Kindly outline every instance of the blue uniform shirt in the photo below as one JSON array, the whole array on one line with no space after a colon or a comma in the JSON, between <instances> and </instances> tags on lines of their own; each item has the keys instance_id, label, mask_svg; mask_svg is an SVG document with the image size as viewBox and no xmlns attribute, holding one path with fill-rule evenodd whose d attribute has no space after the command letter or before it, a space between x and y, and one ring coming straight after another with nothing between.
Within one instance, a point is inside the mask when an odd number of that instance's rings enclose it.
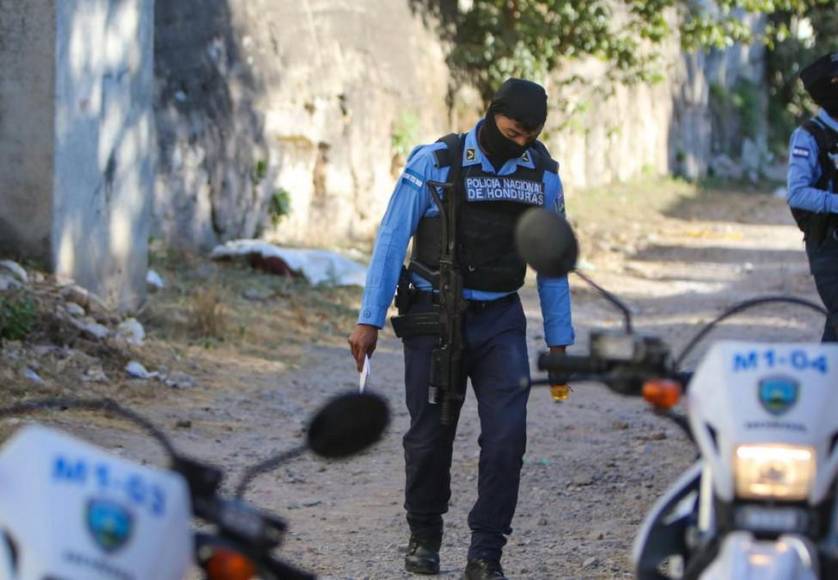
<instances>
[{"instance_id":1,"label":"blue uniform shirt","mask_svg":"<svg viewBox=\"0 0 838 580\"><path fill-rule=\"evenodd\" d=\"M817 189L813 186L820 178L822 173L818 159L819 151L815 138L807 131L801 127L793 132L790 142L789 151L789 165L787 177L787 200L790 207L817 213L838 213L838 196L827 191ZM817 117L823 124L838 132L838 122L830 117L824 110L820 110Z\"/></svg>"},{"instance_id":2,"label":"blue uniform shirt","mask_svg":"<svg viewBox=\"0 0 838 580\"><path fill-rule=\"evenodd\" d=\"M393 298L408 244L423 217L437 215L438 211L425 184L429 180L445 182L450 168L437 168L434 152L445 147L444 142L416 147L409 156L406 167L397 184L381 223L368 272L358 323L371 325L380 328L384 325L387 311ZM552 278L539 275L537 280L547 344L551 346L569 345L575 341L571 318L569 285L566 277ZM514 173L519 165L533 169L532 153L506 162L500 171L496 172L477 144L478 123L466 136L465 148L476 151L472 159L463 159L462 167L481 164L483 171L503 176ZM561 182L557 174L545 170L543 179L545 195L544 208L557 212L564 212L563 192ZM464 298L476 300L491 300L501 298L509 293L464 289ZM430 283L414 275L413 282L418 288L430 290Z\"/></svg>"}]
</instances>

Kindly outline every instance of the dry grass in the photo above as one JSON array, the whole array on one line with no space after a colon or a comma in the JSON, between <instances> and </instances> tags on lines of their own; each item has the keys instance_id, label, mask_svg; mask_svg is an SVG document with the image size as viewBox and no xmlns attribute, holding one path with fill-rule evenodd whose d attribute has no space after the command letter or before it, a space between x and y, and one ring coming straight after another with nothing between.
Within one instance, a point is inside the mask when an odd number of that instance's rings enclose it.
<instances>
[{"instance_id":1,"label":"dry grass","mask_svg":"<svg viewBox=\"0 0 838 580\"><path fill-rule=\"evenodd\" d=\"M77 329L67 326L53 315L62 300L53 285L46 283L33 287L39 313L33 330L23 341L0 341L0 405L47 396L109 397L140 411L151 405L184 410L211 406L220 391L234 386L238 389L260 388L257 377L271 377L302 363L306 350L313 344L343 344L354 324L360 298L360 288L313 287L303 281L267 274L240 263L216 263L190 254L167 253L164 258L152 259L152 267L165 278L167 288L149 296L147 304L137 316L147 330L144 346L115 348L81 336ZM170 389L158 380L132 380L124 370L129 360L138 360L150 371L187 374L194 379L197 389ZM83 424L117 432L130 428L121 420L105 416L83 414ZM39 418L71 430L81 422L79 414L50 413ZM14 425L0 425L0 442ZM43 380L36 382L26 377L31 369ZM102 379L90 379L94 373Z\"/></svg>"},{"instance_id":2,"label":"dry grass","mask_svg":"<svg viewBox=\"0 0 838 580\"><path fill-rule=\"evenodd\" d=\"M311 344L342 344L354 325L361 294L361 288L347 287L312 286L303 280L273 275L249 267L246 263L232 262L215 263L201 260L180 264L159 260L152 266L167 280L167 287L161 292L152 296L142 318L151 341L181 355L196 354L196 349L213 351L213 358L242 357L294 365L298 363L303 352Z\"/></svg>"},{"instance_id":3,"label":"dry grass","mask_svg":"<svg viewBox=\"0 0 838 580\"><path fill-rule=\"evenodd\" d=\"M192 298L190 309L190 327L196 337L207 339L219 339L225 336L227 329L227 317L220 293L217 286L212 285L207 287L197 288Z\"/></svg>"}]
</instances>

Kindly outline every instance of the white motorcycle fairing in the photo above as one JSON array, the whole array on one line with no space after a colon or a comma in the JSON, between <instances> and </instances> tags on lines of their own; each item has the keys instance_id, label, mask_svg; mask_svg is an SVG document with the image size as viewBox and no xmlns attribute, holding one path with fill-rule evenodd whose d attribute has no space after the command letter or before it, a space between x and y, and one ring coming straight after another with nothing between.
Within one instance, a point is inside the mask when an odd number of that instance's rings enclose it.
<instances>
[{"instance_id":1,"label":"white motorcycle fairing","mask_svg":"<svg viewBox=\"0 0 838 580\"><path fill-rule=\"evenodd\" d=\"M193 559L190 498L185 481L177 474L144 466L125 460L68 435L37 425L30 425L20 429L0 450L0 580L42 580L49 577L67 580L182 580Z\"/></svg>"},{"instance_id":2,"label":"white motorcycle fairing","mask_svg":"<svg viewBox=\"0 0 838 580\"><path fill-rule=\"evenodd\" d=\"M782 536L775 541L758 541L748 532L737 531L729 533L724 539L718 555L701 575L700 580L734 579L739 580L818 580L817 567L817 555L813 546L807 541L801 538L792 536Z\"/></svg>"},{"instance_id":3,"label":"white motorcycle fairing","mask_svg":"<svg viewBox=\"0 0 838 580\"><path fill-rule=\"evenodd\" d=\"M632 551L632 560L637 578L656 578L658 566L671 555L686 555L687 549L684 535L686 528L695 512L702 468L701 462L696 462L678 478L656 502L646 517L634 541Z\"/></svg>"},{"instance_id":4,"label":"white motorcycle fairing","mask_svg":"<svg viewBox=\"0 0 838 580\"><path fill-rule=\"evenodd\" d=\"M808 495L808 504L814 505L824 500L831 491L838 473L838 451L835 438L838 432L838 345L803 343L762 343L719 341L711 347L694 374L687 393L687 409L691 429L699 446L703 460L709 462L713 477L713 489L718 498L726 502L733 501L735 493L733 460L736 448L741 445L778 444L809 446L815 450L816 477ZM771 392L771 381L784 381L784 391Z\"/></svg>"},{"instance_id":5,"label":"white motorcycle fairing","mask_svg":"<svg viewBox=\"0 0 838 580\"><path fill-rule=\"evenodd\" d=\"M662 578L658 568L669 556L686 555L684 537L672 538L669 534L684 534L684 523L691 518L708 540L716 534L713 510L714 496L727 504L736 501L735 451L739 445L797 445L814 449L816 470L805 501L811 507L822 501L833 491L838 471L838 366L838 345L720 341L712 346L699 365L688 387L686 405L691 430L701 451L701 459L684 473L657 502L645 519L633 546L633 560L638 579ZM750 531L734 531L717 540L715 554L707 547L700 560L709 559L710 563L700 575L701 580L727 579L760 580L817 580L818 553L806 537L785 534L774 540L757 540ZM774 498L767 498L767 515L778 513ZM697 510L692 514L681 513L690 506ZM688 503L694 492L698 497L698 502Z\"/></svg>"}]
</instances>

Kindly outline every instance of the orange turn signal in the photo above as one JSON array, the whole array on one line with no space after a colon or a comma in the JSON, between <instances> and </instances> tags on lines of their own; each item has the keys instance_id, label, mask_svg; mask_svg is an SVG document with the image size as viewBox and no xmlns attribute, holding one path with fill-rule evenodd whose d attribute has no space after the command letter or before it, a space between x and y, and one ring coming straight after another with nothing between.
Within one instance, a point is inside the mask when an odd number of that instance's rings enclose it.
<instances>
[{"instance_id":1,"label":"orange turn signal","mask_svg":"<svg viewBox=\"0 0 838 580\"><path fill-rule=\"evenodd\" d=\"M213 554L207 562L205 567L208 580L250 580L256 576L256 568L249 558L239 553L231 550L220 548L215 550Z\"/></svg>"},{"instance_id":2,"label":"orange turn signal","mask_svg":"<svg viewBox=\"0 0 838 580\"><path fill-rule=\"evenodd\" d=\"M672 408L679 402L682 390L680 385L677 381L666 379L653 379L644 383L642 393L644 400L648 402L657 408L667 410Z\"/></svg>"}]
</instances>

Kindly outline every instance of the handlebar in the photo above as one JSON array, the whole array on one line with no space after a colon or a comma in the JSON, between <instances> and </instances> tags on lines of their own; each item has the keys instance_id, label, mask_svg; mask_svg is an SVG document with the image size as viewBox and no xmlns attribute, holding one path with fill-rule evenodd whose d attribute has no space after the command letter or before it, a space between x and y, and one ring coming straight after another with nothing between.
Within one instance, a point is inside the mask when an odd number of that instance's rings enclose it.
<instances>
[{"instance_id":1,"label":"handlebar","mask_svg":"<svg viewBox=\"0 0 838 580\"><path fill-rule=\"evenodd\" d=\"M595 374L607 372L609 366L607 362L590 356L572 355L568 355L560 351L544 352L539 356L538 363L539 370L554 372L573 374L579 373L590 374Z\"/></svg>"},{"instance_id":2,"label":"handlebar","mask_svg":"<svg viewBox=\"0 0 838 580\"><path fill-rule=\"evenodd\" d=\"M559 351L540 354L538 362L539 370L550 372L550 383L591 380L602 382L612 390L621 394L631 396L639 396L642 392L644 382L650 379L680 379L670 362L669 349L663 341L657 337L640 335L629 333L593 332L591 336L591 355L570 355Z\"/></svg>"}]
</instances>

